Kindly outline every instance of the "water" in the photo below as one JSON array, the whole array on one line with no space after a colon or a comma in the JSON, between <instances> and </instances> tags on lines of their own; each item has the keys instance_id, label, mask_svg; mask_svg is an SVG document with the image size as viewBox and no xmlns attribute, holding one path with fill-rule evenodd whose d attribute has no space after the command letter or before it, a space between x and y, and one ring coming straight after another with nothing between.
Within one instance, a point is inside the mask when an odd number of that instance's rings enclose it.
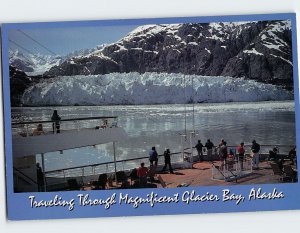
<instances>
[{"instance_id":1,"label":"water","mask_svg":"<svg viewBox=\"0 0 300 233\"><path fill-rule=\"evenodd\" d=\"M173 152L181 151L183 147L190 147L190 141L185 139L182 134L187 133L187 138L190 138L190 132L195 129L197 133L196 137L192 138L194 147L197 140L201 138L203 145L209 137L217 146L221 138L225 139L229 145L236 145L243 141L249 145L254 138L260 144L294 145L296 140L294 102L290 101L274 102L209 104L195 104L193 113L193 105L154 105L122 106L78 106L56 107L62 119L82 117L101 116L119 116L119 126L123 127L129 136L128 140L117 143L117 160L147 156L149 149L155 145L160 155L167 146ZM63 151L63 155L57 152L45 154L45 167L46 171L70 167L113 161L113 152L112 143L108 144ZM12 117L13 121L24 120L49 120L52 114L54 107L34 107L30 108L12 108ZM40 160L39 155L36 159Z\"/></svg>"}]
</instances>

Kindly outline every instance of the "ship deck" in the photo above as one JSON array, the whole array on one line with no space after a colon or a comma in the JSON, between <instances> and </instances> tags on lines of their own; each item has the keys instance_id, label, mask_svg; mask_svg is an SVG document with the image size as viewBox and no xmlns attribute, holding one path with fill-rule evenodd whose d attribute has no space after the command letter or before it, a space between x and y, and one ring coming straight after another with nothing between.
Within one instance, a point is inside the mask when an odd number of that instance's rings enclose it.
<instances>
[{"instance_id":1,"label":"ship deck","mask_svg":"<svg viewBox=\"0 0 300 233\"><path fill-rule=\"evenodd\" d=\"M269 184L278 183L282 182L279 175L274 175L269 162L265 161L260 163L260 167L258 170L254 170L251 174L242 178L228 182L224 180L216 180L212 179L211 163L207 161L203 161L205 162L200 162L194 163L192 169L187 169L175 170L173 174L168 173L164 173L158 174L166 184L168 188L172 188L180 186L217 186L236 185L259 184ZM158 187L162 187L160 183ZM215 163L220 165L220 162Z\"/></svg>"},{"instance_id":2,"label":"ship deck","mask_svg":"<svg viewBox=\"0 0 300 233\"><path fill-rule=\"evenodd\" d=\"M189 169L175 169L173 174L167 170L166 172L158 171L151 182L149 178L145 188L169 188L184 187L191 186L189 187L210 186L217 186L240 185L268 184L283 183L283 179L281 179L280 175L275 175L270 165L270 161L266 161L260 162L259 170L253 170L253 172L247 176L230 181L212 179L212 163L208 161L199 162L193 163L193 167ZM106 188L111 189L118 189L122 188L121 183L115 184L117 183L113 182ZM134 187L133 182L128 179L128 183L132 185L126 188L140 188L138 187ZM91 190L95 188L92 186L85 186L82 190ZM215 165L219 165L222 163L216 160ZM295 166L292 167L296 170ZM287 182L292 182L290 181L284 181Z\"/></svg>"}]
</instances>

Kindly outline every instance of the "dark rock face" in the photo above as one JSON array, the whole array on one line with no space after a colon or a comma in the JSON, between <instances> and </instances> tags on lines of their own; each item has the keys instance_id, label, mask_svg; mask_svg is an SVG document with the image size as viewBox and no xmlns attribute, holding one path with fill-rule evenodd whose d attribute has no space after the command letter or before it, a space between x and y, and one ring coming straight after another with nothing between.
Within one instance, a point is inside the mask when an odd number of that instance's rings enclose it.
<instances>
[{"instance_id":1,"label":"dark rock face","mask_svg":"<svg viewBox=\"0 0 300 233\"><path fill-rule=\"evenodd\" d=\"M288 88L292 87L293 79L292 70L291 21L262 21L260 22L236 23L184 24L156 25L148 25L139 27L118 42L107 46L97 54L69 59L60 65L52 68L44 74L52 76L102 74L117 72L159 72L193 74L211 76L219 76L244 77L264 82L282 85Z\"/></svg>"},{"instance_id":2,"label":"dark rock face","mask_svg":"<svg viewBox=\"0 0 300 233\"><path fill-rule=\"evenodd\" d=\"M12 66L9 67L10 79L10 84L11 106L20 106L21 102L21 98L23 94L25 89L29 87L32 83L32 81L24 72L19 70Z\"/></svg>"},{"instance_id":3,"label":"dark rock face","mask_svg":"<svg viewBox=\"0 0 300 233\"><path fill-rule=\"evenodd\" d=\"M9 64L14 67L19 67L17 68L25 72L32 72L35 70L32 68L32 64L28 63L30 64L26 63L26 61L19 59L17 59L13 61Z\"/></svg>"},{"instance_id":4,"label":"dark rock face","mask_svg":"<svg viewBox=\"0 0 300 233\"><path fill-rule=\"evenodd\" d=\"M89 56L91 57L76 58L76 57L71 59L64 62L59 66L55 66L51 68L49 72L45 72L45 75L53 76L62 75L66 76L79 75L101 74L103 74L113 72L119 72L119 65L114 61L108 58L104 59L105 58L99 59L98 57L94 56Z\"/></svg>"}]
</instances>

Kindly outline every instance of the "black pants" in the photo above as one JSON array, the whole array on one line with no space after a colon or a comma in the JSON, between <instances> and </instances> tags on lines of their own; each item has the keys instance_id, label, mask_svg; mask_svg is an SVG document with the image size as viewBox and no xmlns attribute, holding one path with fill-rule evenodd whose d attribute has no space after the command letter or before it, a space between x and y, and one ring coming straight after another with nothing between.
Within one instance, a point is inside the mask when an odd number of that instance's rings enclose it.
<instances>
[{"instance_id":1,"label":"black pants","mask_svg":"<svg viewBox=\"0 0 300 233\"><path fill-rule=\"evenodd\" d=\"M204 161L203 160L203 154L202 150L197 150L199 159L200 162Z\"/></svg>"},{"instance_id":2,"label":"black pants","mask_svg":"<svg viewBox=\"0 0 300 233\"><path fill-rule=\"evenodd\" d=\"M238 154L240 165L241 170L243 170L244 154Z\"/></svg>"},{"instance_id":3,"label":"black pants","mask_svg":"<svg viewBox=\"0 0 300 233\"><path fill-rule=\"evenodd\" d=\"M152 166L153 166L153 162L156 167L158 163L158 159L154 160L150 160L149 158L150 164Z\"/></svg>"},{"instance_id":4,"label":"black pants","mask_svg":"<svg viewBox=\"0 0 300 233\"><path fill-rule=\"evenodd\" d=\"M167 167L167 165L169 165L169 169L172 174L173 172L173 168L172 170L171 162L169 161L165 161L165 164L162 171L165 171Z\"/></svg>"},{"instance_id":5,"label":"black pants","mask_svg":"<svg viewBox=\"0 0 300 233\"><path fill-rule=\"evenodd\" d=\"M60 124L58 123L54 123L52 124L53 132L54 134L55 132L56 130L56 133L60 133Z\"/></svg>"}]
</instances>

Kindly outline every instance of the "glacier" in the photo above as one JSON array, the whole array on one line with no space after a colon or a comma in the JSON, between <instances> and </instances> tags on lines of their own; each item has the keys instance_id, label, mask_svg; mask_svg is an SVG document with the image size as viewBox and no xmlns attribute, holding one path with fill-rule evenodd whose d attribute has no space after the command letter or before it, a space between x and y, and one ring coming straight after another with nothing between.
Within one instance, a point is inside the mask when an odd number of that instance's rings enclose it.
<instances>
[{"instance_id":1,"label":"glacier","mask_svg":"<svg viewBox=\"0 0 300 233\"><path fill-rule=\"evenodd\" d=\"M53 78L40 80L40 82L26 89L22 97L22 103L26 106L72 105L133 105L164 104L203 103L242 102L252 102L278 100L293 100L293 93L278 86L258 82L242 78L222 77L161 73L157 73L151 72L142 74L133 72L131 73L112 73L103 75L75 76L64 76Z\"/></svg>"}]
</instances>

